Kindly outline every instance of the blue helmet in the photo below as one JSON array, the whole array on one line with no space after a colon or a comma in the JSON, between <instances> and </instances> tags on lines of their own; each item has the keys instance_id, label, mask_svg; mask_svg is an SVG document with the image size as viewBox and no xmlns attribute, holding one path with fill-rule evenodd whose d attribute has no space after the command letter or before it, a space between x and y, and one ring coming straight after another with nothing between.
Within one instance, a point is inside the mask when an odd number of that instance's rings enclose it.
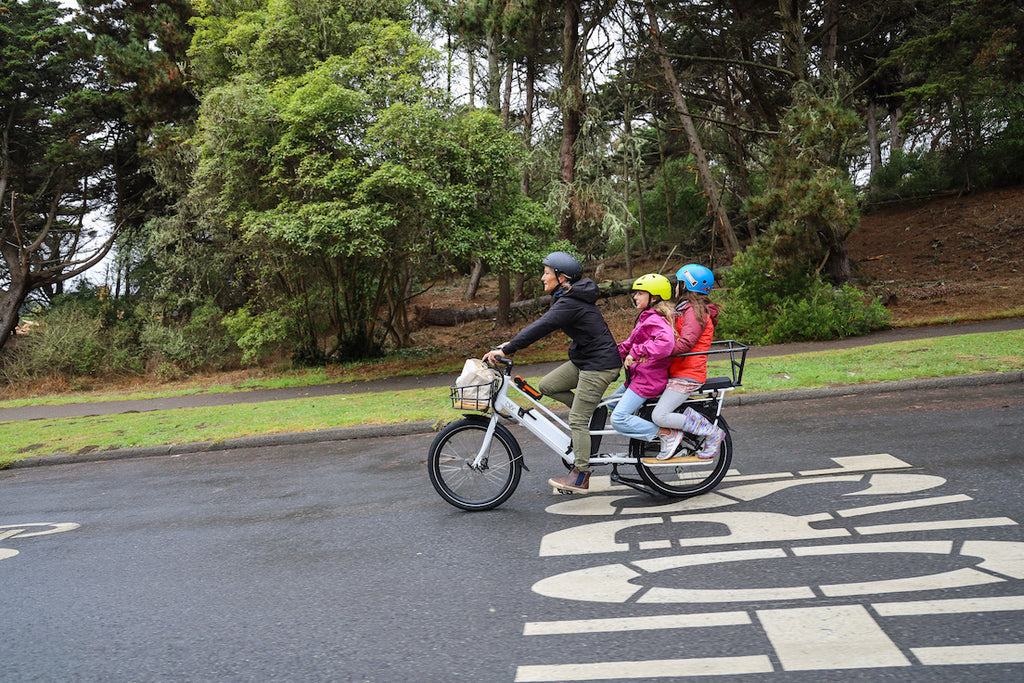
<instances>
[{"instance_id":1,"label":"blue helmet","mask_svg":"<svg viewBox=\"0 0 1024 683\"><path fill-rule=\"evenodd\" d=\"M682 267L677 271L676 276L677 280L689 291L701 293L706 295L709 294L714 285L714 276L711 270L699 264L689 264Z\"/></svg>"}]
</instances>

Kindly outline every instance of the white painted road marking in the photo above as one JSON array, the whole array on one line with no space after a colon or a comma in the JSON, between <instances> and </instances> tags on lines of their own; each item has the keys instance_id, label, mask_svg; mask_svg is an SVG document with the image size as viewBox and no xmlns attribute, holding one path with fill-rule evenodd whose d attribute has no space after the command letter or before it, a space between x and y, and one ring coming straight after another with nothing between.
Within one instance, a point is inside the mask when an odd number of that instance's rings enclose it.
<instances>
[{"instance_id":1,"label":"white painted road marking","mask_svg":"<svg viewBox=\"0 0 1024 683\"><path fill-rule=\"evenodd\" d=\"M684 628L700 628L712 626L730 626L751 624L751 617L744 611L726 612L691 614L674 614L645 617L597 619L544 622L527 622L524 627L524 635L552 635L609 632L622 632L642 630Z\"/></svg>"},{"instance_id":2,"label":"white painted road marking","mask_svg":"<svg viewBox=\"0 0 1024 683\"><path fill-rule=\"evenodd\" d=\"M755 656L695 659L672 659L656 660L525 666L518 667L515 679L516 683L533 683L563 681L614 680L620 681L641 678L677 678L708 675L737 675L773 672L772 664L767 656Z\"/></svg>"},{"instance_id":3,"label":"white painted road marking","mask_svg":"<svg viewBox=\"0 0 1024 683\"><path fill-rule=\"evenodd\" d=\"M1001 597L947 599L877 603L873 603L872 607L880 616L910 616L1007 611L1024 611L1024 596L1007 596Z\"/></svg>"},{"instance_id":4,"label":"white painted road marking","mask_svg":"<svg viewBox=\"0 0 1024 683\"><path fill-rule=\"evenodd\" d=\"M7 525L0 525L0 530L12 530L15 532L10 537L26 538L63 532L76 529L81 526L76 523L25 523L27 524ZM46 529L25 533L28 527L53 527Z\"/></svg>"},{"instance_id":5,"label":"white painted road marking","mask_svg":"<svg viewBox=\"0 0 1024 683\"><path fill-rule=\"evenodd\" d=\"M851 458L834 458L837 468L740 476L733 472L714 493L660 507L632 506L635 493L607 487L604 494L551 505L548 513L609 518L544 535L539 556L586 557L601 553L628 553L617 563L603 563L543 578L532 586L537 594L562 600L643 606L684 605L695 612L525 623L524 635L544 637L718 627L732 643L743 633L755 650L738 656L617 662L584 662L519 666L515 681L622 680L795 671L819 671L935 665L1024 664L1024 642L969 643L971 629L949 638L950 646L893 640L906 630L895 625L900 618L996 612L1024 612L1024 595L985 596L873 602L871 597L902 593L957 591L968 596L967 588L1024 580L1024 541L935 538L935 532L1020 526L1009 517L938 518L934 511L975 502L971 496L960 494L919 497L915 495L947 484L941 476L893 471L911 466L885 453ZM857 556L888 555L899 560L856 564L886 568L866 581L810 585L787 585L786 562L803 568L809 558L834 558L842 563ZM725 563L783 562L782 570L764 573L776 584L707 589L687 587L687 577L701 578ZM727 509L798 487L809 489L816 483L827 487L827 497L803 494L819 511L801 515ZM886 496L886 503L845 508L828 502L831 496ZM700 605L750 602L748 610L700 611ZM867 542L865 535L929 534L902 541ZM806 606L757 608L764 601L802 601ZM853 598L846 604L815 605L822 598ZM572 659L584 658L594 649L570 649ZM662 556L633 558L635 552L669 551ZM946 561L914 562L915 553ZM761 629L761 639L749 640L751 626ZM1024 630L1007 639L1024 641ZM872 524L851 525L868 517ZM715 550L726 544L739 548Z\"/></svg>"},{"instance_id":6,"label":"white painted road marking","mask_svg":"<svg viewBox=\"0 0 1024 683\"><path fill-rule=\"evenodd\" d=\"M1009 663L1019 663L1024 662L1024 644L1017 643L983 645L912 648L912 652L923 665L967 665Z\"/></svg>"},{"instance_id":7,"label":"white painted road marking","mask_svg":"<svg viewBox=\"0 0 1024 683\"><path fill-rule=\"evenodd\" d=\"M644 586L636 581L642 574L623 564L606 565L565 572L534 583L533 591L549 597L594 602L627 602L638 594L637 603L707 603L812 599L817 595L813 586L785 586L745 589L740 588L706 589L671 588L655 586L643 593ZM959 556L982 558L976 569L967 567L918 576L886 578L869 581L818 585L819 593L831 597L846 597L871 594L959 588L1004 582L1007 578L1024 578L1024 543L1008 541L966 541ZM805 557L872 554L939 554L958 559L951 541L920 541L913 542L853 543L792 548L794 558ZM676 569L750 560L784 559L790 556L781 548L761 549L675 555L631 562L632 566L651 574ZM585 594L580 596L579 584L593 587Z\"/></svg>"},{"instance_id":8,"label":"white painted road marking","mask_svg":"<svg viewBox=\"0 0 1024 683\"><path fill-rule=\"evenodd\" d=\"M842 606L757 611L757 615L784 669L789 671L907 666L910 662L861 605L846 605Z\"/></svg>"},{"instance_id":9,"label":"white painted road marking","mask_svg":"<svg viewBox=\"0 0 1024 683\"><path fill-rule=\"evenodd\" d=\"M833 670L914 665L884 631L884 623L889 618L951 614L1024 611L1024 596L962 598L893 602L873 602L868 605L884 622L876 622L866 607L858 605L778 609L745 611L704 612L633 618L577 620L527 623L523 635L544 636L595 633L610 633L663 628L746 627L755 622L760 624L784 670ZM604 680L655 677L681 677L716 674L765 673L773 669L757 669L763 662L756 656L699 659L655 660L653 668L633 667L637 662L607 662L519 667L516 681ZM1024 663L1024 643L1001 643L935 647L909 647L908 651L923 665L962 665L996 663ZM744 665L753 667L748 671L737 670Z\"/></svg>"},{"instance_id":10,"label":"white painted road marking","mask_svg":"<svg viewBox=\"0 0 1024 683\"><path fill-rule=\"evenodd\" d=\"M13 525L0 525L0 540L7 540L22 539L67 531L79 528L80 524L74 523L28 523ZM0 548L0 560L8 559L19 554L17 550L5 548ZM30 528L35 529L43 526L43 530L29 531Z\"/></svg>"}]
</instances>

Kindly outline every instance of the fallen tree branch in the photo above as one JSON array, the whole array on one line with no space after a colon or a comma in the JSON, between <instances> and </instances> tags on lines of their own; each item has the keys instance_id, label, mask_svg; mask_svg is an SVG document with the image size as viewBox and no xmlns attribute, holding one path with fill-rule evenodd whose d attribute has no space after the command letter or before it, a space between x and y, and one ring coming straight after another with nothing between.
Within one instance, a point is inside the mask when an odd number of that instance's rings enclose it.
<instances>
[{"instance_id":1,"label":"fallen tree branch","mask_svg":"<svg viewBox=\"0 0 1024 683\"><path fill-rule=\"evenodd\" d=\"M439 309L420 307L414 307L414 324L418 327L432 326L449 327L477 320L495 318L498 313L498 306L489 306L466 309L445 308ZM602 282L598 284L600 298L630 294L634 278L622 280ZM524 311L534 308L542 308L550 304L551 295L544 295L533 299L515 302L511 306L513 313Z\"/></svg>"}]
</instances>

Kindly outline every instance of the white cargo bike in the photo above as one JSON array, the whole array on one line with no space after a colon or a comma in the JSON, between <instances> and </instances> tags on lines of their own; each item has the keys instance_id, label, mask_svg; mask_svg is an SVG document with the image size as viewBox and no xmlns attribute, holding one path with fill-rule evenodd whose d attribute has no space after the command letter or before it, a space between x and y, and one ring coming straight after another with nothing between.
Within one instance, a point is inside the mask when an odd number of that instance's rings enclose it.
<instances>
[{"instance_id":1,"label":"white cargo bike","mask_svg":"<svg viewBox=\"0 0 1024 683\"><path fill-rule=\"evenodd\" d=\"M431 483L440 496L455 507L470 511L489 510L502 504L513 494L526 467L520 443L502 421L519 424L551 449L569 469L574 463L569 425L539 401L542 396L521 377L512 375L514 361L502 358L493 381L483 385L451 387L450 395L454 408L471 411L439 431L429 449L428 468ZM611 467L610 480L653 495L686 498L709 492L719 484L728 471L732 456L732 438L722 412L725 395L740 386L748 346L732 340L713 342L709 350L698 354L708 356L710 370L715 360L728 361L729 376L711 377L677 409L677 413L691 407L726 431L718 453L710 459L697 458L704 438L687 434L672 458L658 461L659 443L625 438L605 425L611 401L607 398L600 403L591 422L592 450L590 469ZM648 401L639 412L648 418L656 400ZM601 449L602 441L606 445L618 442L613 449Z\"/></svg>"}]
</instances>

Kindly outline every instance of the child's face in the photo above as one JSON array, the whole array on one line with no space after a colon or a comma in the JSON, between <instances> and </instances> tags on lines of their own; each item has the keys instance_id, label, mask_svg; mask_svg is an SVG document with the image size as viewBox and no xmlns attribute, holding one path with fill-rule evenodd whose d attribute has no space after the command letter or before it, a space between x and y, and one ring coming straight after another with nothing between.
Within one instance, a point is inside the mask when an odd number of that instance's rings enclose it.
<instances>
[{"instance_id":1,"label":"child's face","mask_svg":"<svg viewBox=\"0 0 1024 683\"><path fill-rule=\"evenodd\" d=\"M642 290L635 290L633 293L633 298L636 309L645 309L649 306L651 297L650 293Z\"/></svg>"}]
</instances>

